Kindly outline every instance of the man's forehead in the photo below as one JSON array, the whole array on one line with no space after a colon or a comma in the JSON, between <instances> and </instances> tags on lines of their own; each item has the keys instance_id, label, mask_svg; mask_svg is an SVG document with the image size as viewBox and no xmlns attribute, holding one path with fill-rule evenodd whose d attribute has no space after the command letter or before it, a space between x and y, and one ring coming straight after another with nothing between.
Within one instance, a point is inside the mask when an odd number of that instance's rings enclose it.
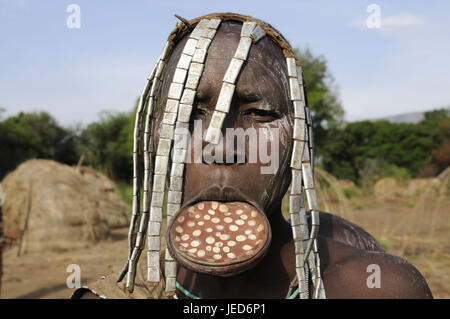
<instances>
[{"instance_id":1,"label":"man's forehead","mask_svg":"<svg viewBox=\"0 0 450 319\"><path fill-rule=\"evenodd\" d=\"M263 98L269 99L273 103L278 106L284 105L288 100L288 87L287 72L285 60L282 50L266 36L251 47L248 57L243 66L236 83L236 96L258 95ZM222 80L235 52L239 42L242 23L234 21L225 21L219 28L207 52L204 69L197 90L197 96L215 98L222 85ZM174 67L178 61L180 48L184 46L186 39L182 39L177 45L173 55L169 61L170 66L168 70L172 75L175 70ZM165 90L164 95L168 92ZM168 78L170 81L171 75Z\"/></svg>"},{"instance_id":2,"label":"man's forehead","mask_svg":"<svg viewBox=\"0 0 450 319\"><path fill-rule=\"evenodd\" d=\"M286 75L282 73L285 69L285 59L280 48L279 48L267 37L262 39L257 43L251 46L247 59L244 63L240 76L246 73L260 71L257 73L267 73L277 78L281 75ZM222 32L220 28L218 33L212 42L207 53L205 68L205 73L211 76L219 75L223 77L236 50L240 39L239 33L239 29L234 32L232 37L229 30Z\"/></svg>"}]
</instances>

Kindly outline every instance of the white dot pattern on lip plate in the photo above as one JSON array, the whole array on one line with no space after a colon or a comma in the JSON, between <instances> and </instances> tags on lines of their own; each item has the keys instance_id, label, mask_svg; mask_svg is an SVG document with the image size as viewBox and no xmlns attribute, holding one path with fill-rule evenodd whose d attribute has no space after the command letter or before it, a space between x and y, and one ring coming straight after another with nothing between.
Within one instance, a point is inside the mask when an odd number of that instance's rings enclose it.
<instances>
[{"instance_id":1,"label":"white dot pattern on lip plate","mask_svg":"<svg viewBox=\"0 0 450 319\"><path fill-rule=\"evenodd\" d=\"M198 240L194 240L191 242L191 246L196 247L200 246L201 242Z\"/></svg>"},{"instance_id":2,"label":"white dot pattern on lip plate","mask_svg":"<svg viewBox=\"0 0 450 319\"><path fill-rule=\"evenodd\" d=\"M198 229L192 232L193 236L197 237L200 236L201 232L202 234L201 230L198 230Z\"/></svg>"},{"instance_id":3,"label":"white dot pattern on lip plate","mask_svg":"<svg viewBox=\"0 0 450 319\"><path fill-rule=\"evenodd\" d=\"M201 263L233 263L237 261L243 261L257 254L262 248L267 240L266 224L265 217L260 214L254 207L246 203L240 202L231 202L223 203L206 201L198 203L182 211L174 221L171 231L172 245L182 254L189 259Z\"/></svg>"}]
</instances>

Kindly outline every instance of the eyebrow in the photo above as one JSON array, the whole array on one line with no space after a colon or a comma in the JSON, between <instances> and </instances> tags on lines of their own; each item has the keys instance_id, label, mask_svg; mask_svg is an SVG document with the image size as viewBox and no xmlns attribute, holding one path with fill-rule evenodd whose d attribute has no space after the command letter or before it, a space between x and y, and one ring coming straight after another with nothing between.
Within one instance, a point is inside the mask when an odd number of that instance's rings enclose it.
<instances>
[{"instance_id":1,"label":"eyebrow","mask_svg":"<svg viewBox=\"0 0 450 319\"><path fill-rule=\"evenodd\" d=\"M282 110L270 97L268 93L264 89L262 93L258 90L253 89L255 88L250 87L238 88L237 86L235 93L238 99L252 103L253 102L260 102L257 107L252 107L254 108L267 111L278 112Z\"/></svg>"},{"instance_id":2,"label":"eyebrow","mask_svg":"<svg viewBox=\"0 0 450 319\"><path fill-rule=\"evenodd\" d=\"M247 89L241 90L237 88L235 93L239 100L240 99L255 102L260 100L263 99L263 94L262 94L251 89Z\"/></svg>"}]
</instances>

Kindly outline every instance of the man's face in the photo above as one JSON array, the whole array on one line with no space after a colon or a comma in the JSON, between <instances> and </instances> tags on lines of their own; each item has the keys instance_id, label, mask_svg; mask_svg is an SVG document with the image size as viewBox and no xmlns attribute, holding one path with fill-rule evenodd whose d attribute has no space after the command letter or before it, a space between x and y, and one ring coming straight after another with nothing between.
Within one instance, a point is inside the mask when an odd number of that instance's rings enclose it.
<instances>
[{"instance_id":1,"label":"man's face","mask_svg":"<svg viewBox=\"0 0 450 319\"><path fill-rule=\"evenodd\" d=\"M290 106L285 61L282 51L267 36L252 46L248 58L244 64L237 80L234 96L230 108L222 127L222 146L223 156L217 151L220 147L211 150L211 144L207 153L221 159L222 163L212 162L204 156L193 158L199 151L194 149L196 145L206 151L208 143L197 141L194 131L205 133L209 125L222 85L222 80L239 42L242 24L234 22L225 22L220 27L208 50L205 66L198 88L192 111L190 127L191 136L190 151L191 157L185 167L184 196L183 207L199 201L207 200L230 201L246 201L268 214L275 202L279 203L289 183L288 176L292 135L292 123L289 113ZM167 96L167 89L186 38L177 45L169 61L167 74L164 80L163 96ZM233 147L227 139L227 129L241 129L240 132L251 132L256 134L256 138L245 137L245 147L238 148L237 137Z\"/></svg>"}]
</instances>

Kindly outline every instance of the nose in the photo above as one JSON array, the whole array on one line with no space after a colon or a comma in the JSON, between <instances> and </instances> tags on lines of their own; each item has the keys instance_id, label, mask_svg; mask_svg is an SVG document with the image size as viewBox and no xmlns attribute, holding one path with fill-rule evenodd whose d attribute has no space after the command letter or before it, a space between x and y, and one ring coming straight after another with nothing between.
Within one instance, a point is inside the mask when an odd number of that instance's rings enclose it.
<instances>
[{"instance_id":1,"label":"nose","mask_svg":"<svg viewBox=\"0 0 450 319\"><path fill-rule=\"evenodd\" d=\"M226 143L226 139L222 138L218 145L211 144L207 144L203 149L202 163L206 164L210 164L231 166L236 165L242 165L247 163L247 157L245 153L245 149L241 149L229 143Z\"/></svg>"},{"instance_id":2,"label":"nose","mask_svg":"<svg viewBox=\"0 0 450 319\"><path fill-rule=\"evenodd\" d=\"M213 164L230 166L235 165L247 164L246 144L244 136L244 141L240 138L242 134L241 134L240 130L242 130L237 111L236 99L233 97L229 112L226 116L222 124L221 133L222 135L217 145L204 142L203 145L203 156L202 160L204 164ZM211 119L211 115L207 125L209 126ZM207 131L208 127L204 127L205 131Z\"/></svg>"},{"instance_id":3,"label":"nose","mask_svg":"<svg viewBox=\"0 0 450 319\"><path fill-rule=\"evenodd\" d=\"M237 142L237 137L232 134L231 133L228 137L225 133L220 140L218 144L203 143L203 151L202 162L205 164L213 164L230 166L235 165L242 165L248 163L245 144Z\"/></svg>"}]
</instances>

